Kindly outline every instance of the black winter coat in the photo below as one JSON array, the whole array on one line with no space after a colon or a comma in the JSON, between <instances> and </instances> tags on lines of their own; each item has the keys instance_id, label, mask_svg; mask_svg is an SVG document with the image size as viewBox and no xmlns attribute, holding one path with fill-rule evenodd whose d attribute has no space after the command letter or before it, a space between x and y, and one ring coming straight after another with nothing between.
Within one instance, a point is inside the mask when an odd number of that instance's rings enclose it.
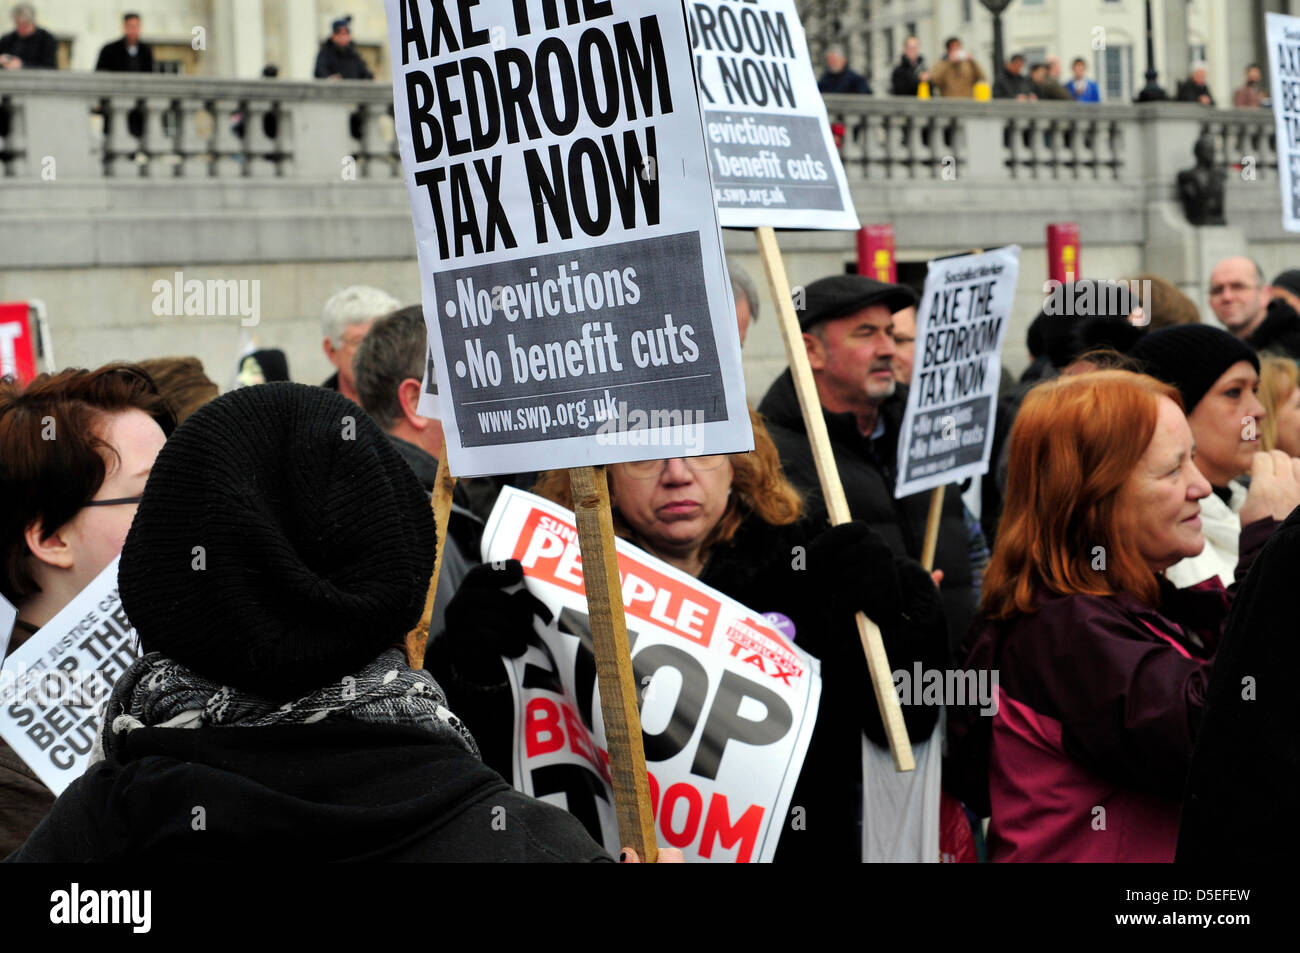
<instances>
[{"instance_id":1,"label":"black winter coat","mask_svg":"<svg viewBox=\"0 0 1300 953\"><path fill-rule=\"evenodd\" d=\"M781 862L859 862L861 854L858 821L861 810L861 733L883 748L887 742L853 615L834 616L828 609L828 592L848 586L854 570L828 554L821 565L806 523L776 528L751 514L730 543L715 547L698 579L758 612L780 611L796 625L795 643L820 659L823 689L812 738L790 805L805 808L807 830L784 829L774 858ZM445 638L431 646L425 663L448 695L449 705L472 731L487 764L504 774L510 771L514 713L512 697L502 668L500 683L490 687L466 680L456 668ZM943 613L929 580L922 578L925 589L912 591L905 581L902 601L912 616L902 624L877 618L891 668L911 670L917 661L926 669L946 669L949 657ZM903 706L904 721L914 744L931 737L939 711L932 707ZM796 560L796 546L808 558Z\"/></svg>"},{"instance_id":2,"label":"black winter coat","mask_svg":"<svg viewBox=\"0 0 1300 953\"><path fill-rule=\"evenodd\" d=\"M1293 685L1294 673L1300 665L1300 641L1296 641L1295 570L1300 560L1300 512L1297 508L1273 534L1242 581L1218 648L1184 798L1176 857L1177 862L1233 864L1275 862L1285 850L1283 843L1293 824L1296 804L1300 804L1300 742Z\"/></svg>"},{"instance_id":3,"label":"black winter coat","mask_svg":"<svg viewBox=\"0 0 1300 953\"><path fill-rule=\"evenodd\" d=\"M330 39L326 39L319 50L314 71L315 79L325 79L337 74L341 79L360 79L367 80L375 78L353 44L341 49Z\"/></svg>"},{"instance_id":4,"label":"black winter coat","mask_svg":"<svg viewBox=\"0 0 1300 953\"><path fill-rule=\"evenodd\" d=\"M921 74L927 70L923 56L918 56L916 63L911 62L904 54L891 73L891 91L894 95L907 96L916 96L919 88Z\"/></svg>"},{"instance_id":5,"label":"black winter coat","mask_svg":"<svg viewBox=\"0 0 1300 953\"><path fill-rule=\"evenodd\" d=\"M8 862L278 862L367 861L582 862L611 860L569 813L519 793L469 753L417 728L328 721L316 724L192 729L141 728L127 734L122 759L98 763L70 785L23 847L8 858ZM493 825L495 807L505 807L505 829Z\"/></svg>"},{"instance_id":6,"label":"black winter coat","mask_svg":"<svg viewBox=\"0 0 1300 953\"><path fill-rule=\"evenodd\" d=\"M1246 340L1249 345L1262 354L1274 354L1300 361L1300 314L1285 301L1276 297L1269 303L1265 318Z\"/></svg>"},{"instance_id":7,"label":"black winter coat","mask_svg":"<svg viewBox=\"0 0 1300 953\"><path fill-rule=\"evenodd\" d=\"M153 71L153 63L152 48L144 42L137 42L137 55L133 58L129 53L126 41L124 37L103 46L99 54L95 71L140 72L149 73Z\"/></svg>"},{"instance_id":8,"label":"black winter coat","mask_svg":"<svg viewBox=\"0 0 1300 953\"><path fill-rule=\"evenodd\" d=\"M883 537L896 555L920 560L930 498L929 491L896 500L893 494L896 477L897 443L908 390L900 384L895 395L880 405L886 433L876 442L860 435L854 415L823 412L851 516L866 523ZM968 533L959 488L953 484L945 492L934 566L945 573L940 591L948 624L950 648L954 650L962 643L976 610ZM826 521L826 510L821 498L820 485L790 372L786 371L770 388L758 408L779 451L784 473L806 497L810 519Z\"/></svg>"}]
</instances>

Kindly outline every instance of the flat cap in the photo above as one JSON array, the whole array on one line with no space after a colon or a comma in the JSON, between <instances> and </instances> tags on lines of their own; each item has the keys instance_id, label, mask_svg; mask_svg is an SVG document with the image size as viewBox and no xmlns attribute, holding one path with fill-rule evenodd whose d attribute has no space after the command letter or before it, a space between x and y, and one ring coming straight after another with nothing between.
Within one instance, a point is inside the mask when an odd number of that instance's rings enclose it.
<instances>
[{"instance_id":1,"label":"flat cap","mask_svg":"<svg viewBox=\"0 0 1300 953\"><path fill-rule=\"evenodd\" d=\"M917 304L917 296L911 289L903 285L888 283L858 275L835 275L812 282L803 289L803 307L800 309L800 295L796 292L795 303L801 329L806 330L820 322L848 316L874 305L885 305L892 313Z\"/></svg>"}]
</instances>

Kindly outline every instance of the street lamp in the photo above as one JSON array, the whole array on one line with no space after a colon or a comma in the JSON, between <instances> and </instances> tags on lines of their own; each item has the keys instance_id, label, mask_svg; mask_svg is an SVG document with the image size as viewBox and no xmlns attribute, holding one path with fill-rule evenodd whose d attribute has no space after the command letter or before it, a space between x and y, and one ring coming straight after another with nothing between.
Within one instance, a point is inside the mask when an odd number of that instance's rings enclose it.
<instances>
[{"instance_id":1,"label":"street lamp","mask_svg":"<svg viewBox=\"0 0 1300 953\"><path fill-rule=\"evenodd\" d=\"M1151 0L1145 0L1147 71L1145 72L1146 84L1136 97L1136 102L1164 101L1169 98L1166 92L1157 84L1157 74L1154 64L1154 39L1152 5Z\"/></svg>"},{"instance_id":2,"label":"street lamp","mask_svg":"<svg viewBox=\"0 0 1300 953\"><path fill-rule=\"evenodd\" d=\"M993 55L994 61L991 75L996 78L1004 67L1004 54L1001 15L1010 4L1012 0L980 0L981 4L993 15Z\"/></svg>"}]
</instances>

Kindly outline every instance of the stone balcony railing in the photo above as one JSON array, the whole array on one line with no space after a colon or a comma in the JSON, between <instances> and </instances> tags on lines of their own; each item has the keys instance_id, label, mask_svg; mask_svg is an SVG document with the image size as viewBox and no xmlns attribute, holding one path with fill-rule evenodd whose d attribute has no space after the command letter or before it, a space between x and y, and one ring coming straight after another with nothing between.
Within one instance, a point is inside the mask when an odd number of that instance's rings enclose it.
<instances>
[{"instance_id":1,"label":"stone balcony railing","mask_svg":"<svg viewBox=\"0 0 1300 953\"><path fill-rule=\"evenodd\" d=\"M385 83L246 81L166 76L0 70L0 196L8 220L26 226L0 231L0 259L10 267L236 261L346 260L413 257L414 249L393 126L391 88ZM897 223L899 243L919 250L1027 240L1042 235L1038 220L1080 219L1097 241L1141 241L1146 206L1175 200L1176 173L1192 164L1192 144L1207 129L1215 136L1218 160L1229 169L1229 217L1252 239L1280 239L1272 111L1224 110L1179 103L1090 105L827 96L830 121L844 126L843 158L862 219ZM795 247L844 239L808 234L789 237Z\"/></svg>"}]
</instances>

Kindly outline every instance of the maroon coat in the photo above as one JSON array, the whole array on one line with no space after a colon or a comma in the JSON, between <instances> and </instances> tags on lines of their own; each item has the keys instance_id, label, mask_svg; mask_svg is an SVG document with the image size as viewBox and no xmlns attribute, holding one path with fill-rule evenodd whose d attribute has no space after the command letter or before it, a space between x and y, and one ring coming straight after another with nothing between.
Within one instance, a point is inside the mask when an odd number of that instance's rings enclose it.
<instances>
[{"instance_id":1,"label":"maroon coat","mask_svg":"<svg viewBox=\"0 0 1300 953\"><path fill-rule=\"evenodd\" d=\"M997 713L982 717L975 706L954 708L950 716L949 789L980 813L990 815L989 850L993 861L1173 861L1180 809L1215 654L1232 599L1217 578L1180 590L1161 578L1159 608L1151 608L1127 593L1107 597L1039 591L1036 612L1001 622L977 623L968 642L967 669L997 673ZM1269 518L1243 528L1237 579L1241 579L1277 522Z\"/></svg>"}]
</instances>

